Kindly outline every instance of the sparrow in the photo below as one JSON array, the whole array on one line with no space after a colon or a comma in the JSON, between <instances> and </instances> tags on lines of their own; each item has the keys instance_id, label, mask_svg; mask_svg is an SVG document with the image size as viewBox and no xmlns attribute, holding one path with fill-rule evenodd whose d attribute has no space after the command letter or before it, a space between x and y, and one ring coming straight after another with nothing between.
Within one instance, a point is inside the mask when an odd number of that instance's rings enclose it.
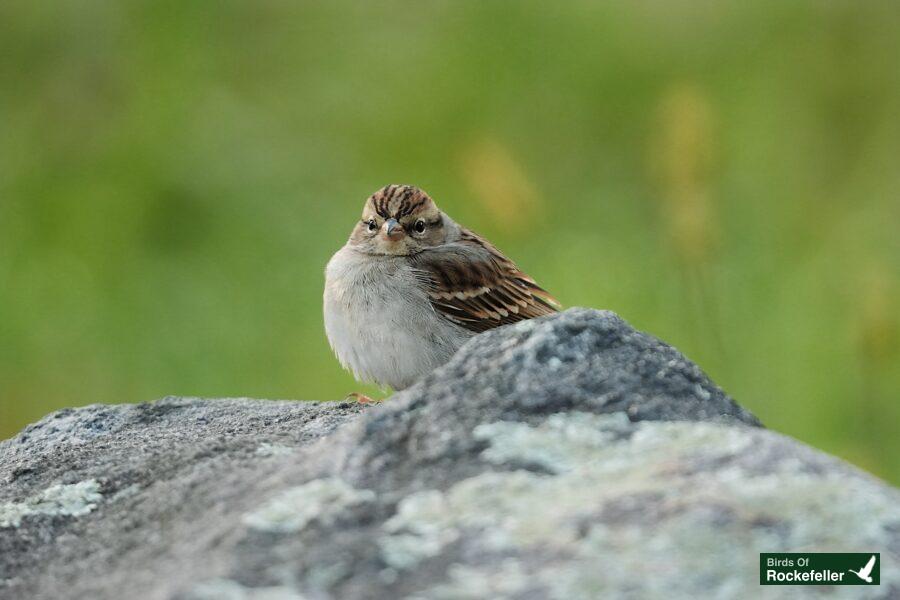
<instances>
[{"instance_id":1,"label":"sparrow","mask_svg":"<svg viewBox=\"0 0 900 600\"><path fill-rule=\"evenodd\" d=\"M324 321L328 341L341 364L359 380L402 391L447 361L467 340L479 333L511 323L555 313L561 308L558 302L488 241L451 220L422 189L409 185L388 185L371 195L365 202L361 218L354 228L346 244L330 260L325 270ZM350 394L365 403L372 400L359 394Z\"/></svg>"}]
</instances>

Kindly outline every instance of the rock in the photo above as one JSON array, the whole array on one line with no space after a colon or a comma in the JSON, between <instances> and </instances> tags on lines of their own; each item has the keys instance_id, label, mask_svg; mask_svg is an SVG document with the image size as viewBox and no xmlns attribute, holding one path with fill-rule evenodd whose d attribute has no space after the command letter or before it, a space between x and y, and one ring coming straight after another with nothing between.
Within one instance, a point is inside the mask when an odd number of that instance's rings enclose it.
<instances>
[{"instance_id":1,"label":"rock","mask_svg":"<svg viewBox=\"0 0 900 600\"><path fill-rule=\"evenodd\" d=\"M762 427L676 350L631 328L612 313L578 309L540 320L525 322L475 337L444 367L382 405L368 408L353 404L169 398L153 404L90 407L53 413L0 447L0 598L111 598L208 599L396 598L815 597L828 588L834 598L900 596L900 553L900 492L837 459ZM759 552L809 551L881 552L884 565L879 588L759 587Z\"/></svg>"}]
</instances>

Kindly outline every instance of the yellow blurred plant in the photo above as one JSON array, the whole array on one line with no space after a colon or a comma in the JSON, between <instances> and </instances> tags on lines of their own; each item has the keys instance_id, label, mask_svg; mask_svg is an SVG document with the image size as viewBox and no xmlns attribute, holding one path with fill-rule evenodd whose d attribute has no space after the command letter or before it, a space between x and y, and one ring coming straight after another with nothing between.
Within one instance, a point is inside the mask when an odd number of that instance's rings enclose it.
<instances>
[{"instance_id":1,"label":"yellow blurred plant","mask_svg":"<svg viewBox=\"0 0 900 600\"><path fill-rule=\"evenodd\" d=\"M652 166L660 183L663 220L676 254L688 264L702 264L708 259L717 242L717 229L710 187L713 152L713 123L712 110L706 98L700 90L687 84L676 84L664 94L659 104L657 119L657 136L652 145Z\"/></svg>"},{"instance_id":2,"label":"yellow blurred plant","mask_svg":"<svg viewBox=\"0 0 900 600\"><path fill-rule=\"evenodd\" d=\"M520 233L533 223L540 211L541 203L536 188L521 165L514 158L508 148L496 139L486 137L477 140L465 147L461 155L460 165L463 178L475 196L487 210L492 220L492 225L505 233Z\"/></svg>"}]
</instances>

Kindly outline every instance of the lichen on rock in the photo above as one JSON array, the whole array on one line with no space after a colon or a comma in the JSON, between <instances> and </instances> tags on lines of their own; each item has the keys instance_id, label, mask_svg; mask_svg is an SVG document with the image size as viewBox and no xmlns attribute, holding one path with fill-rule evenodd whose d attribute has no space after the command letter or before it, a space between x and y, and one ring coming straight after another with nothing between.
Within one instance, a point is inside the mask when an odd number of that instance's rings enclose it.
<instances>
[{"instance_id":1,"label":"lichen on rock","mask_svg":"<svg viewBox=\"0 0 900 600\"><path fill-rule=\"evenodd\" d=\"M78 517L89 513L95 509L102 498L100 483L92 479L74 484L58 484L50 486L38 494L22 502L10 502L0 505L0 528L11 527L19 527L23 519L32 515L65 516Z\"/></svg>"},{"instance_id":2,"label":"lichen on rock","mask_svg":"<svg viewBox=\"0 0 900 600\"><path fill-rule=\"evenodd\" d=\"M324 525L328 525L346 509L350 507L371 502L375 499L375 494L369 490L357 490L338 478L324 478L311 481L303 485L284 490L255 510L246 514L243 518L243 523L253 529L266 532L283 533L298 532L315 520Z\"/></svg>"},{"instance_id":3,"label":"lichen on rock","mask_svg":"<svg viewBox=\"0 0 900 600\"><path fill-rule=\"evenodd\" d=\"M184 594L183 600L310 600L290 587L284 586L249 587L232 580L224 579L218 579L199 583L188 592Z\"/></svg>"},{"instance_id":4,"label":"lichen on rock","mask_svg":"<svg viewBox=\"0 0 900 600\"><path fill-rule=\"evenodd\" d=\"M449 571L449 580L417 595L422 598L452 598L451 590L489 590L524 579L508 575L527 573L528 589L541 589L545 598L562 599L614 596L627 588L641 597L688 597L705 590L705 597L729 598L756 585L759 552L772 551L872 551L896 544L896 525L900 523L900 503L879 493L880 485L864 481L848 486L845 477L804 472L803 461L786 461L768 473L737 464L713 473L692 470L698 459L720 465L752 450L759 432L717 424L653 423L629 424L619 417L571 413L554 415L538 426L499 422L478 427L474 435L492 444L481 455L497 465L533 464L540 466L540 474L520 469L507 472L488 472L459 482L445 492L419 492L401 502L397 515L386 523L394 533L381 541L388 563L397 554L398 534L404 549L429 548L428 553L406 553L397 568L417 568L422 561L440 553L434 546L459 540L501 557L515 551L516 558L504 558L505 574L475 565L458 565ZM900 576L882 571L882 584L900 587ZM549 558L534 564L528 557L537 553ZM797 598L818 595L800 589ZM761 590L761 598L778 593ZM660 578L660 571L679 575ZM457 597L477 597L475 591Z\"/></svg>"},{"instance_id":5,"label":"lichen on rock","mask_svg":"<svg viewBox=\"0 0 900 600\"><path fill-rule=\"evenodd\" d=\"M284 444L270 443L266 442L259 445L255 450L254 454L259 457L265 457L288 456L294 453L296 449L283 445Z\"/></svg>"}]
</instances>

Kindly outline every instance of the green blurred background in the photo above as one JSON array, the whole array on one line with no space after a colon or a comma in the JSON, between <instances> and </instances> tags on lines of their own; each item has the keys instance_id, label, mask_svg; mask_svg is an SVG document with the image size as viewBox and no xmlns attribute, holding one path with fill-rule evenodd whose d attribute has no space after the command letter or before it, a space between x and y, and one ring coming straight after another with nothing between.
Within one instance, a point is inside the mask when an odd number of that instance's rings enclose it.
<instances>
[{"instance_id":1,"label":"green blurred background","mask_svg":"<svg viewBox=\"0 0 900 600\"><path fill-rule=\"evenodd\" d=\"M0 439L56 408L99 402L120 403L177 395L336 399L361 388L341 369L328 348L321 320L322 267L348 236L367 195L387 183L414 183L426 189L448 213L493 241L567 304L608 308L681 349L769 426L832 452L894 482L900 482L900 67L900 4L850 1L428 2L42 1L0 2Z\"/></svg>"}]
</instances>

